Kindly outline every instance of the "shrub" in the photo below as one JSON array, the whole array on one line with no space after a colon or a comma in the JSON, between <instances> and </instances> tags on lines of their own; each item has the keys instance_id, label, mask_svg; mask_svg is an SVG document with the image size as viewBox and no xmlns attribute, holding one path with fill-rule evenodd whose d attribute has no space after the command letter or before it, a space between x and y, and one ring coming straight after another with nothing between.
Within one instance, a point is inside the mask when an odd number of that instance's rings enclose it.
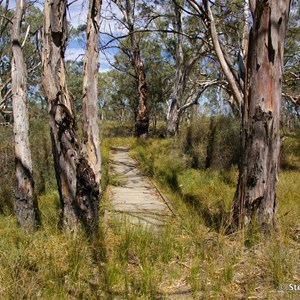
<instances>
[{"instance_id":1,"label":"shrub","mask_svg":"<svg viewBox=\"0 0 300 300\"><path fill-rule=\"evenodd\" d=\"M157 158L154 163L154 173L156 178L162 183L168 185L171 189L176 190L178 189L178 174L184 170L186 166L186 162L185 158L180 156L177 151L171 151L171 152L167 154L163 153L158 155Z\"/></svg>"},{"instance_id":2,"label":"shrub","mask_svg":"<svg viewBox=\"0 0 300 300\"><path fill-rule=\"evenodd\" d=\"M285 169L286 170L295 170L300 169L300 131L287 135L284 139L282 144L281 155L281 168Z\"/></svg>"},{"instance_id":3,"label":"shrub","mask_svg":"<svg viewBox=\"0 0 300 300\"><path fill-rule=\"evenodd\" d=\"M13 189L14 167L14 159L13 136L13 130L12 126L5 126L7 127L0 126L0 137L1 141L0 148L0 159L1 163L0 176L0 213L6 212L11 213L13 210Z\"/></svg>"},{"instance_id":4,"label":"shrub","mask_svg":"<svg viewBox=\"0 0 300 300\"><path fill-rule=\"evenodd\" d=\"M182 152L190 156L191 160L191 167L203 169L211 168L215 169L224 168L230 168L232 164L238 164L239 160L239 121L229 116L219 116L217 117L200 117L193 121L191 125L183 129L179 136L179 144Z\"/></svg>"},{"instance_id":5,"label":"shrub","mask_svg":"<svg viewBox=\"0 0 300 300\"><path fill-rule=\"evenodd\" d=\"M48 119L46 113L41 112L34 118L32 117L30 121L30 142L33 165L34 178L35 182L35 191L37 195L40 195L47 192L57 188L56 184L53 161L51 140L50 137L50 131L48 123Z\"/></svg>"},{"instance_id":6,"label":"shrub","mask_svg":"<svg viewBox=\"0 0 300 300\"><path fill-rule=\"evenodd\" d=\"M35 191L37 195L39 195L51 190L56 189L56 184L54 172L49 130L46 113L40 112L30 118L30 144L35 184ZM6 211L12 214L14 199L13 195L14 175L14 151L13 128L12 126L7 126L5 127L0 127L0 136L1 140L0 153L0 157L2 164L2 168L0 172L0 212L2 213Z\"/></svg>"}]
</instances>

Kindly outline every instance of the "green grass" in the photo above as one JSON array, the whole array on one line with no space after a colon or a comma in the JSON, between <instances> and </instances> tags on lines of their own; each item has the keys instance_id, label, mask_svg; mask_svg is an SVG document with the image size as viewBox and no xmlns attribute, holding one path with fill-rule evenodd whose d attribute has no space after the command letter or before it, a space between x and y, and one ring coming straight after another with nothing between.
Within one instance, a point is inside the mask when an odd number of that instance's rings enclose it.
<instances>
[{"instance_id":1,"label":"green grass","mask_svg":"<svg viewBox=\"0 0 300 300\"><path fill-rule=\"evenodd\" d=\"M58 214L56 213L56 195L44 196L39 199L41 209L43 213L43 228L39 230L33 235L27 235L16 227L14 218L12 216L0 217L1 228L0 231L1 238L0 243L0 295L1 299L98 299L101 297L102 283L100 283L99 262L94 259L94 249L92 244L81 234L74 236L70 234L60 232L58 229ZM98 290L94 290L94 285L98 285Z\"/></svg>"},{"instance_id":2,"label":"green grass","mask_svg":"<svg viewBox=\"0 0 300 300\"><path fill-rule=\"evenodd\" d=\"M237 166L224 170L200 170L191 168L191 158L176 145L176 140L162 139L136 140L132 138L103 139L102 146L103 159L102 186L104 194L101 205L101 213L109 204L105 191L108 183L122 184L122 178L108 177L109 150L111 146L127 145L131 147L131 155L138 160L141 170L156 182L175 209L179 217L171 219L164 229L158 232L137 226L130 225L125 219L106 218L105 225L101 214L100 231L97 238L89 239L79 232L76 236L59 231L59 199L56 191L49 192L39 197L43 226L34 235L26 235L16 226L14 217L10 215L0 215L0 299L171 299L176 296L181 296L185 299L299 299L299 291L278 291L279 284L300 284L300 217L299 192L300 172L296 167L281 171L277 191L279 232L266 238L254 226L229 236L225 234L231 215L231 210L237 177ZM289 148L286 155L290 165L298 160L296 149L297 142L291 139L294 148Z\"/></svg>"}]
</instances>

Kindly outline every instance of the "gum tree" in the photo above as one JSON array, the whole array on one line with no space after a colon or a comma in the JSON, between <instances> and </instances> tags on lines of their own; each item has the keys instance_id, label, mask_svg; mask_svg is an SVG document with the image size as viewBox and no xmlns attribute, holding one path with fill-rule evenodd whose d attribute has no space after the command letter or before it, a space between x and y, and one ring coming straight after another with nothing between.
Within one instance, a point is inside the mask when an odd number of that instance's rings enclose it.
<instances>
[{"instance_id":1,"label":"gum tree","mask_svg":"<svg viewBox=\"0 0 300 300\"><path fill-rule=\"evenodd\" d=\"M100 195L101 166L100 147L100 138L98 122L98 80L99 58L98 35L100 24L100 13L102 0L90 0L87 21L86 37L87 35L86 50L84 59L83 74L83 127L82 150L82 155L86 158L89 165L93 171L96 180L98 192Z\"/></svg>"},{"instance_id":2,"label":"gum tree","mask_svg":"<svg viewBox=\"0 0 300 300\"><path fill-rule=\"evenodd\" d=\"M146 75L143 61L141 56L140 43L140 33L136 32L135 24L136 22L136 13L135 9L137 5L136 0L127 0L123 1L119 0L113 0L121 12L124 18L124 21L122 21L128 31L130 42L130 59L134 70L137 87L138 95L138 103L136 111L135 126L135 135L139 137L148 133L149 125L149 115L147 105L147 90Z\"/></svg>"},{"instance_id":3,"label":"gum tree","mask_svg":"<svg viewBox=\"0 0 300 300\"><path fill-rule=\"evenodd\" d=\"M15 204L14 206L18 224L25 228L32 230L36 229L39 220L38 211L38 205L34 193L34 186L33 171L29 139L29 120L27 102L27 71L22 50L21 36L20 32L22 19L24 12L25 0L17 0L11 33L12 47L11 79L12 85L13 114L14 120L14 138L15 160L15 172L16 180L14 192L15 200Z\"/></svg>"},{"instance_id":4,"label":"gum tree","mask_svg":"<svg viewBox=\"0 0 300 300\"><path fill-rule=\"evenodd\" d=\"M207 51L209 51L206 46L206 32L201 32L203 28L199 27L196 20L191 16L184 19L182 14L181 5L185 5L185 0L177 3L175 2L172 7L174 10L172 29L175 38L174 45L175 74L171 97L167 115L167 136L171 137L176 135L178 133L181 116L190 107L197 104L199 99L202 94L208 87L216 84L218 80L210 80L208 75L202 73L197 79L201 79L201 83L196 83L191 77L201 62L201 57L206 55ZM194 26L200 31L197 31L197 36L191 36L189 33Z\"/></svg>"},{"instance_id":5,"label":"gum tree","mask_svg":"<svg viewBox=\"0 0 300 300\"><path fill-rule=\"evenodd\" d=\"M268 1L264 0L251 0L249 8L252 20L248 23L253 25L247 38L244 31L245 70L244 85L239 81L233 67L228 58L228 54L220 39L212 10L208 1L204 1L200 4L193 0L188 0L191 5L202 19L209 30L215 53L228 82L231 92L241 109L241 156L239 170L239 179L235 197L233 221L234 228L242 227L254 221L264 230L273 229L276 225L276 213L277 209L276 194L276 186L278 177L280 146L280 108L282 89L284 43L286 34L291 0Z\"/></svg>"},{"instance_id":6,"label":"gum tree","mask_svg":"<svg viewBox=\"0 0 300 300\"><path fill-rule=\"evenodd\" d=\"M241 135L241 146L242 154L240 166L239 177L234 206L234 223L238 226L246 225L255 219L262 228L268 230L276 227L276 213L277 209L276 194L276 187L278 176L280 149L280 111L282 88L284 43L287 27L291 0L270 1L252 0L250 6L253 22L253 26L249 38L249 44L247 53L245 87L242 108Z\"/></svg>"},{"instance_id":7,"label":"gum tree","mask_svg":"<svg viewBox=\"0 0 300 300\"><path fill-rule=\"evenodd\" d=\"M72 98L67 88L64 58L67 36L67 28L66 13L67 1L63 0L45 0L45 11L43 41L43 86L48 105L49 118L52 147L56 176L62 207L62 219L64 228L73 231L77 229L79 224L83 225L83 228L90 232L97 228L98 224L98 206L100 194L99 187L99 173L95 174L97 169L81 151L81 146L78 141L76 120L73 108ZM96 18L95 13L100 11L100 7L96 7L96 4L100 5L100 2L95 2L89 7L95 10L91 13L93 25ZM94 135L94 127L87 135L86 146L89 142L90 132ZM91 109L87 101L87 109ZM86 151L89 151L88 146Z\"/></svg>"}]
</instances>

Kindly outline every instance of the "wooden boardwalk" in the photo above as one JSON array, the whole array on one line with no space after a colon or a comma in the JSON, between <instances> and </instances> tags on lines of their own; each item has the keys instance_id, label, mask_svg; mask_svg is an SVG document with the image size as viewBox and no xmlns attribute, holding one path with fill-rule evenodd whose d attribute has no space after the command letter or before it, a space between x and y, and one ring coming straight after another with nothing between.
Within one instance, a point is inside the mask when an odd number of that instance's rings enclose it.
<instances>
[{"instance_id":1,"label":"wooden boardwalk","mask_svg":"<svg viewBox=\"0 0 300 300\"><path fill-rule=\"evenodd\" d=\"M129 156L129 148L123 147L116 147L111 149L110 158L110 170L112 177L116 178L117 184L109 186L109 200L111 208L109 210L109 214L112 214L121 218L125 218L132 224L137 224L155 227L158 228L165 225L166 221L173 216L174 216L172 208L154 184L146 177L142 176L140 171L138 170L136 161Z\"/></svg>"}]
</instances>

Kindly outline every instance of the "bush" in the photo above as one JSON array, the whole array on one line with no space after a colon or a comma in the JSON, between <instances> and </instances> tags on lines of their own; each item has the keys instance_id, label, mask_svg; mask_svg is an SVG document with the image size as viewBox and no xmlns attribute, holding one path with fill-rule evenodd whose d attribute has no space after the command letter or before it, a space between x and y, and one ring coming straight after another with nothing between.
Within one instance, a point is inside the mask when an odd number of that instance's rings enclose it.
<instances>
[{"instance_id":1,"label":"bush","mask_svg":"<svg viewBox=\"0 0 300 300\"><path fill-rule=\"evenodd\" d=\"M48 123L48 119L46 113L41 112L35 118L31 118L30 123L30 142L33 165L34 178L35 182L35 191L37 195L39 195L57 188L55 177L53 161L51 140L50 135L50 131Z\"/></svg>"},{"instance_id":2,"label":"bush","mask_svg":"<svg viewBox=\"0 0 300 300\"><path fill-rule=\"evenodd\" d=\"M224 168L230 168L232 164L238 164L239 160L239 150L240 146L239 137L239 121L229 116L219 116L217 117L200 117L193 121L191 125L183 129L179 137L179 143L181 151L189 156L191 160L191 167L203 169L211 168L215 169Z\"/></svg>"},{"instance_id":3,"label":"bush","mask_svg":"<svg viewBox=\"0 0 300 300\"><path fill-rule=\"evenodd\" d=\"M281 157L281 168L287 170L296 170L300 169L300 131L287 135L284 139L283 144L282 142Z\"/></svg>"},{"instance_id":4,"label":"bush","mask_svg":"<svg viewBox=\"0 0 300 300\"><path fill-rule=\"evenodd\" d=\"M158 140L152 139L145 140L141 139L137 139L132 149L131 154L138 160L140 169L142 170L143 174L147 176L154 177L163 184L164 184L175 190L178 188L178 184L177 180L178 174L186 168L190 163L187 156L181 153L180 152L177 145L177 141L172 139L162 139Z\"/></svg>"},{"instance_id":5,"label":"bush","mask_svg":"<svg viewBox=\"0 0 300 300\"><path fill-rule=\"evenodd\" d=\"M40 112L30 119L30 143L33 166L35 185L35 191L37 195L39 195L51 190L56 189L56 184L54 172L49 129L46 113ZM5 212L12 213L14 200L13 194L14 176L14 151L13 126L7 126L5 127L0 127L0 136L1 140L0 153L0 158L2 163L2 167L0 173L0 212L3 213Z\"/></svg>"},{"instance_id":6,"label":"bush","mask_svg":"<svg viewBox=\"0 0 300 300\"><path fill-rule=\"evenodd\" d=\"M120 123L122 122L108 121L102 122L104 121L102 121L100 125L100 130L102 138L107 137L113 138L120 137L130 137L134 135L134 124L130 122L126 122Z\"/></svg>"},{"instance_id":7,"label":"bush","mask_svg":"<svg viewBox=\"0 0 300 300\"><path fill-rule=\"evenodd\" d=\"M13 189L14 167L14 159L13 136L13 130L12 126L4 126L6 127L0 126L0 137L1 141L0 148L0 159L1 163L0 176L0 213L8 212L9 213L13 212Z\"/></svg>"},{"instance_id":8,"label":"bush","mask_svg":"<svg viewBox=\"0 0 300 300\"><path fill-rule=\"evenodd\" d=\"M179 174L185 169L186 165L186 161L183 156L182 158L176 151L171 151L171 152L167 154L163 153L158 155L157 158L154 163L154 173L156 178L162 183L168 185L171 189L176 190L178 189L178 174Z\"/></svg>"}]
</instances>

